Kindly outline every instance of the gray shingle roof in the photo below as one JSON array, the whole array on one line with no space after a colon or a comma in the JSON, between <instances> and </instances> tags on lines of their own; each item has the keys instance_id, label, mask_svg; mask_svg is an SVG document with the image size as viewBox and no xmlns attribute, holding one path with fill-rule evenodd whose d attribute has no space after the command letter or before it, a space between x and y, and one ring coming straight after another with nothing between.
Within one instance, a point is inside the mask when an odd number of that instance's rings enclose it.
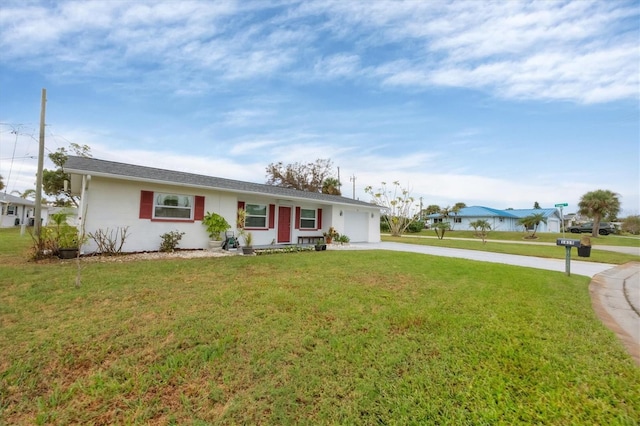
<instances>
[{"instance_id":1,"label":"gray shingle roof","mask_svg":"<svg viewBox=\"0 0 640 426\"><path fill-rule=\"evenodd\" d=\"M340 196L330 195L274 186L208 176L115 162L86 157L69 156L64 166L64 172L72 174L87 174L105 176L118 179L122 179L185 185L194 187L209 188L230 192L263 194L281 198L304 199L333 204L344 204L378 208L373 204Z\"/></svg>"},{"instance_id":2,"label":"gray shingle roof","mask_svg":"<svg viewBox=\"0 0 640 426\"><path fill-rule=\"evenodd\" d=\"M0 203L7 204L21 205L30 206L35 206L35 201L14 196L9 194L4 193L0 193Z\"/></svg>"}]
</instances>

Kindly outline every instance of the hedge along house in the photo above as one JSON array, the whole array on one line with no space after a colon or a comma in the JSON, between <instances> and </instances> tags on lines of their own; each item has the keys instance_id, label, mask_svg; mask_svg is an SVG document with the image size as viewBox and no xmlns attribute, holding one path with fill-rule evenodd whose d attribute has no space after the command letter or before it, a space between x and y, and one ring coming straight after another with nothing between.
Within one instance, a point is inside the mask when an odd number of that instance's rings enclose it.
<instances>
[{"instance_id":1,"label":"hedge along house","mask_svg":"<svg viewBox=\"0 0 640 426\"><path fill-rule=\"evenodd\" d=\"M561 218L558 210L554 208L534 209L519 209L501 210L480 206L463 207L457 214L451 212L447 218L438 213L427 216L430 225L440 222L450 222L450 229L457 230L473 230L471 223L478 220L486 220L491 225L491 229L495 231L524 231L523 225L519 223L520 219L531 215L541 213L547 221L547 223L541 222L538 226L537 232L561 232Z\"/></svg>"},{"instance_id":2,"label":"hedge along house","mask_svg":"<svg viewBox=\"0 0 640 426\"><path fill-rule=\"evenodd\" d=\"M332 226L341 234L347 235L354 242L380 242L380 208L376 205L343 197L260 184L108 161L84 157L69 156L63 170L71 176L70 188L73 194L79 195L81 200L78 215L78 225L84 226L86 234L128 227L127 237L123 248L124 252L155 251L159 249L162 234L172 231L184 232L179 249L207 249L209 238L201 221L206 212L216 212L224 217L235 232L238 208L246 210L245 230L253 233L254 245L295 244L310 236L320 236ZM93 252L97 248L94 241L90 240L83 247L83 252Z\"/></svg>"}]
</instances>

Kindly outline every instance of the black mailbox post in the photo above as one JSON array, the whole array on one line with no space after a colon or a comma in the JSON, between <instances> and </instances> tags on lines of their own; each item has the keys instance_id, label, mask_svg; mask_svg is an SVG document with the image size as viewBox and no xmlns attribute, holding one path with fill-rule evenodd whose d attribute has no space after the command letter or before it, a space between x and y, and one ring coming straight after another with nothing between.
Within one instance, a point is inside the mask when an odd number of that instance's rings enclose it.
<instances>
[{"instance_id":1,"label":"black mailbox post","mask_svg":"<svg viewBox=\"0 0 640 426\"><path fill-rule=\"evenodd\" d=\"M573 247L580 248L581 246L580 240L568 239L562 238L558 238L556 244L556 245L560 246L564 246L566 251L565 262L565 270L567 275L570 276L570 270L571 248Z\"/></svg>"}]
</instances>

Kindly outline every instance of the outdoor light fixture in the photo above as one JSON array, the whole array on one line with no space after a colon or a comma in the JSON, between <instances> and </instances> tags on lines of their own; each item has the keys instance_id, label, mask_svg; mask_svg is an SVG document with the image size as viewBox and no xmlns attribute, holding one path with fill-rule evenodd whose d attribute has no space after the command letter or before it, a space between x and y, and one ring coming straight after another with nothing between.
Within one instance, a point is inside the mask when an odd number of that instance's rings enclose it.
<instances>
[{"instance_id":1,"label":"outdoor light fixture","mask_svg":"<svg viewBox=\"0 0 640 426\"><path fill-rule=\"evenodd\" d=\"M340 210L339 215L342 216L343 216L343 212L344 211Z\"/></svg>"}]
</instances>

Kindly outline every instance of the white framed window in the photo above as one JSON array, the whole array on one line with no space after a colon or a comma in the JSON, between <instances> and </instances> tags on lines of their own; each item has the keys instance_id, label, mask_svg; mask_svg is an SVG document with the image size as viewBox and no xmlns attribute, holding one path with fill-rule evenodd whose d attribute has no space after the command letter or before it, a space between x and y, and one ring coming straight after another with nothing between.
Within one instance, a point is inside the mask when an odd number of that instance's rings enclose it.
<instances>
[{"instance_id":1,"label":"white framed window","mask_svg":"<svg viewBox=\"0 0 640 426\"><path fill-rule=\"evenodd\" d=\"M251 204L247 203L245 206L245 210L246 214L245 219L245 228L267 228L267 211L268 213L267 205L261 204Z\"/></svg>"},{"instance_id":2,"label":"white framed window","mask_svg":"<svg viewBox=\"0 0 640 426\"><path fill-rule=\"evenodd\" d=\"M300 229L317 229L317 224L316 226L317 221L316 212L318 212L314 209L307 209L301 208L300 213Z\"/></svg>"},{"instance_id":3,"label":"white framed window","mask_svg":"<svg viewBox=\"0 0 640 426\"><path fill-rule=\"evenodd\" d=\"M454 223L462 223L462 218L456 217L454 219Z\"/></svg>"},{"instance_id":4,"label":"white framed window","mask_svg":"<svg viewBox=\"0 0 640 426\"><path fill-rule=\"evenodd\" d=\"M7 215L17 215L17 206L13 205L8 205L7 208Z\"/></svg>"},{"instance_id":5,"label":"white framed window","mask_svg":"<svg viewBox=\"0 0 640 426\"><path fill-rule=\"evenodd\" d=\"M194 211L193 210L194 203L193 196L163 193L154 193L154 203L153 218L164 219L177 219L192 220Z\"/></svg>"}]
</instances>

